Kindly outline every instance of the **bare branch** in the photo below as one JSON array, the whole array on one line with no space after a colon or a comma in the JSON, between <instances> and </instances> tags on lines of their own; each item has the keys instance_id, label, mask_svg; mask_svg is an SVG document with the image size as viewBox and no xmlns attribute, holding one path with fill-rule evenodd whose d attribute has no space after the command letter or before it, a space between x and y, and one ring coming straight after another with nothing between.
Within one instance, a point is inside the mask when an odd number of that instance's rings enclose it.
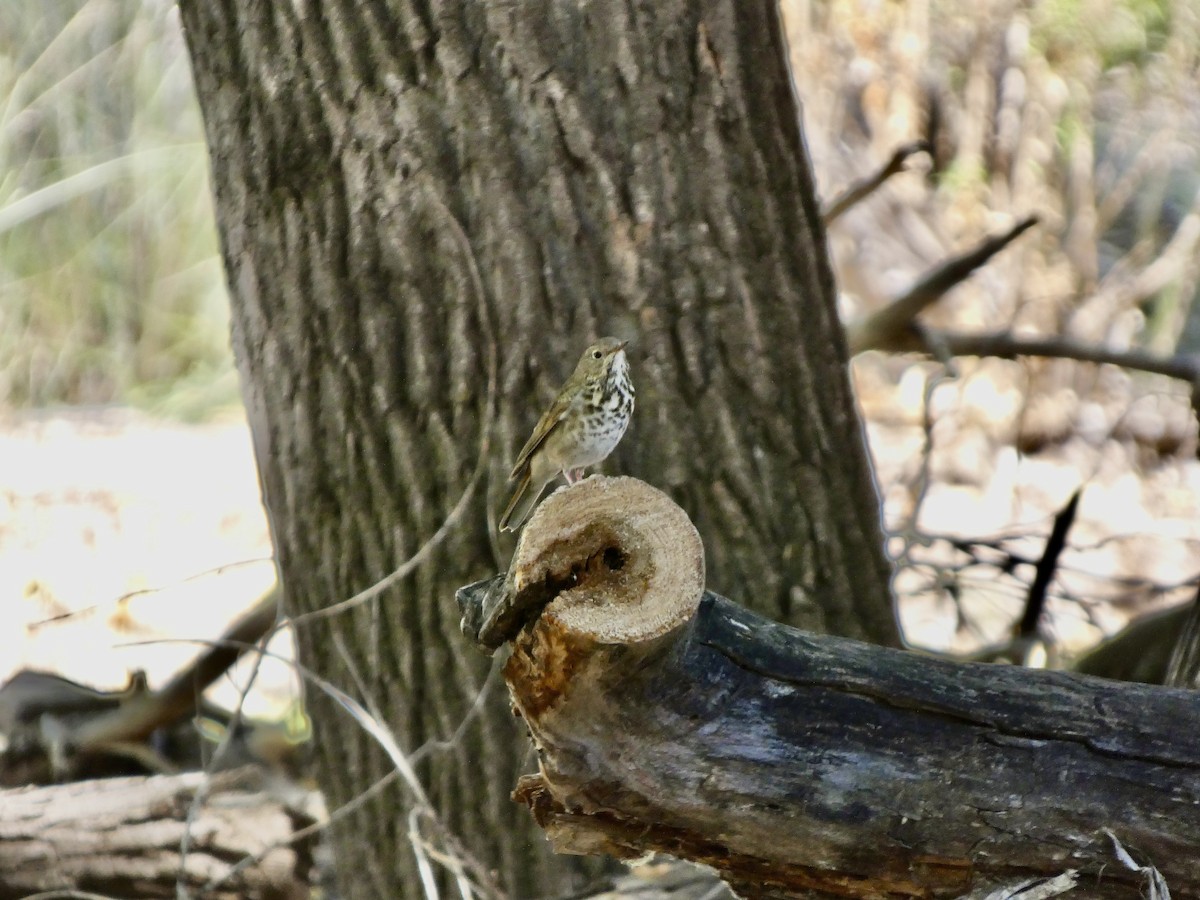
<instances>
[{"instance_id":1,"label":"bare branch","mask_svg":"<svg viewBox=\"0 0 1200 900\"><path fill-rule=\"evenodd\" d=\"M1173 283L1190 276L1200 265L1196 251L1200 244L1200 189L1193 198L1191 207L1156 257L1143 267L1135 267L1133 260L1142 250L1136 247L1114 266L1092 297L1077 310L1072 320L1072 332L1086 336L1108 326L1116 314L1146 301Z\"/></svg>"},{"instance_id":2,"label":"bare branch","mask_svg":"<svg viewBox=\"0 0 1200 900\"><path fill-rule=\"evenodd\" d=\"M1029 356L1076 360L1082 362L1117 365L1128 369L1163 375L1194 385L1200 375L1200 359L1182 356L1164 357L1135 350L1114 350L1061 337L1034 338L1016 337L1007 332L972 334L926 330L923 335L929 340L947 348L956 356L984 356L1007 359Z\"/></svg>"},{"instance_id":3,"label":"bare branch","mask_svg":"<svg viewBox=\"0 0 1200 900\"><path fill-rule=\"evenodd\" d=\"M949 260L925 276L906 293L885 307L855 322L849 323L845 329L851 354L857 354L869 349L888 350L899 352L924 349L914 330L914 318L1022 234L1038 222L1037 216L1028 216L1002 234L989 237L972 250Z\"/></svg>"},{"instance_id":4,"label":"bare branch","mask_svg":"<svg viewBox=\"0 0 1200 900\"><path fill-rule=\"evenodd\" d=\"M218 679L239 657L271 628L276 618L276 598L273 589L247 614L230 627L221 641L214 642L208 651L161 690L137 692L112 710L89 718L67 735L71 746L81 752L99 750L116 743L143 741L156 729L179 719L193 711L203 690Z\"/></svg>"},{"instance_id":5,"label":"bare branch","mask_svg":"<svg viewBox=\"0 0 1200 900\"><path fill-rule=\"evenodd\" d=\"M1174 125L1158 129L1137 151L1131 163L1127 162L1120 175L1111 186L1101 201L1096 212L1095 235L1102 235L1112 224L1128 204L1150 173L1162 166L1168 158L1168 151L1176 137L1176 130ZM1107 168L1112 169L1113 165L1109 161Z\"/></svg>"},{"instance_id":6,"label":"bare branch","mask_svg":"<svg viewBox=\"0 0 1200 900\"><path fill-rule=\"evenodd\" d=\"M1039 620L1046 601L1049 586L1058 567L1059 558L1066 546L1066 537L1075 518L1082 490L1078 488L1072 495L1066 506L1056 515L1051 533L1047 540L1042 557L1037 562L1034 579L1029 589L1026 606L1018 628L1018 637L1027 640L1037 639Z\"/></svg>"},{"instance_id":7,"label":"bare branch","mask_svg":"<svg viewBox=\"0 0 1200 900\"><path fill-rule=\"evenodd\" d=\"M932 154L931 145L926 141L922 140L905 144L896 149L889 161L874 174L853 184L831 202L822 213L823 222L827 227L843 214L883 185L892 176L905 170L905 164L910 157L921 152Z\"/></svg>"}]
</instances>

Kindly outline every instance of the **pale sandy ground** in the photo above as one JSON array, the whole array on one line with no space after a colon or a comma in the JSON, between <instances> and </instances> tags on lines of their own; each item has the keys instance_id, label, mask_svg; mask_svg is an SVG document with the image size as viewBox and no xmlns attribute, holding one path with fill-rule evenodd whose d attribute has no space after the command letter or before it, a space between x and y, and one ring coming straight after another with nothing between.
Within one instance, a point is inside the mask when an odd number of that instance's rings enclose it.
<instances>
[{"instance_id":1,"label":"pale sandy ground","mask_svg":"<svg viewBox=\"0 0 1200 900\"><path fill-rule=\"evenodd\" d=\"M121 688L132 670L144 669L155 686L199 652L194 644L136 645L143 640L214 638L273 583L270 547L247 426L238 411L201 426L159 421L125 409L57 411L9 417L0 430L0 682L22 666L56 671L99 688ZM997 400L966 381L948 388L954 408L935 428L934 478L921 508L923 530L988 536L1001 532L1028 535L1014 545L1036 559L1051 517L1078 485L1087 484L1059 584L1082 597L1107 601L1094 606L1065 597L1051 603L1053 631L1071 647L1093 642L1141 610L1185 601L1192 588L1156 594L1133 582L1180 583L1200 571L1200 464L1191 456L1145 465L1133 443L1075 439L1032 457L1021 456L992 429L971 429L972 402L984 404L988 422L1002 421ZM901 615L911 638L929 647L963 650L1002 638L1005 627L1020 614L1022 587L985 569L962 572L959 605L927 587L927 573L907 572L896 583L905 595ZM869 428L890 526L899 527L911 509L923 438L917 402L898 385L890 398L877 387ZM267 664L251 713L279 710L296 684L284 664ZM935 546L922 551L926 558L952 561L953 556ZM236 693L228 681L219 686L219 699L231 704ZM280 638L271 649L287 654L290 642Z\"/></svg>"},{"instance_id":2,"label":"pale sandy ground","mask_svg":"<svg viewBox=\"0 0 1200 900\"><path fill-rule=\"evenodd\" d=\"M127 409L56 411L10 418L0 429L0 675L1 682L22 666L54 671L102 689L121 688L132 670L144 669L153 685L160 685L200 651L199 645L175 642L137 646L137 642L167 639L212 639L274 583L270 543L247 426L239 411L202 426L155 421ZM266 661L259 677L264 688L247 707L251 715L278 709L282 698L295 689L287 666ZM216 699L233 703L237 691L227 682L217 685ZM280 637L269 649L290 655L290 640ZM159 589L127 597L129 592Z\"/></svg>"}]
</instances>

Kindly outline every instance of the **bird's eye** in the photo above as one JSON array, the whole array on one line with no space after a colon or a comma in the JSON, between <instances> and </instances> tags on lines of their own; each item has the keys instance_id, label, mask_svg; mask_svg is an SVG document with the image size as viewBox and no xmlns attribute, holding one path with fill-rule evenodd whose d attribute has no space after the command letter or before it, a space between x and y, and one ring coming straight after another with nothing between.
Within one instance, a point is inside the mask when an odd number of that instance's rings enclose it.
<instances>
[{"instance_id":1,"label":"bird's eye","mask_svg":"<svg viewBox=\"0 0 1200 900\"><path fill-rule=\"evenodd\" d=\"M602 351L598 350L593 350L593 358L598 360L602 358Z\"/></svg>"}]
</instances>

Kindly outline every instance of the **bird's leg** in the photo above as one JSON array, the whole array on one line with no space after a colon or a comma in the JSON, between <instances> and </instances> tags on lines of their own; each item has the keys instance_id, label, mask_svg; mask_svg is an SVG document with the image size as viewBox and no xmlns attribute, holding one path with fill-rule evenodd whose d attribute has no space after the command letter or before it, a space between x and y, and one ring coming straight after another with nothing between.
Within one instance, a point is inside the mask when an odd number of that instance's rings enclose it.
<instances>
[{"instance_id":1,"label":"bird's leg","mask_svg":"<svg viewBox=\"0 0 1200 900\"><path fill-rule=\"evenodd\" d=\"M582 468L577 468L575 469L567 469L563 470L563 474L566 480L568 485L573 485L582 478Z\"/></svg>"}]
</instances>

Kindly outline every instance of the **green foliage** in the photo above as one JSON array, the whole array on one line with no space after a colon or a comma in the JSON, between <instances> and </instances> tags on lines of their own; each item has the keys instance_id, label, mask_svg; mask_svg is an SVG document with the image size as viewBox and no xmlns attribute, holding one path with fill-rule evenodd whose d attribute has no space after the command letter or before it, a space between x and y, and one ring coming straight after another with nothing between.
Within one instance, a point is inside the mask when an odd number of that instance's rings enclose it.
<instances>
[{"instance_id":1,"label":"green foliage","mask_svg":"<svg viewBox=\"0 0 1200 900\"><path fill-rule=\"evenodd\" d=\"M221 386L231 383L227 301L217 248L201 122L174 6L164 0L130 3L119 0L43 3L0 3L0 403L14 405L166 401L177 384L194 393L207 382L214 403L231 401L237 394ZM191 404L189 415L203 414Z\"/></svg>"},{"instance_id":2,"label":"green foliage","mask_svg":"<svg viewBox=\"0 0 1200 900\"><path fill-rule=\"evenodd\" d=\"M1032 6L1033 22L1032 42L1035 48L1058 65L1068 67L1073 64L1091 64L1093 60L1098 61L1103 72L1127 63L1139 68L1147 63L1151 55L1162 49L1169 35L1171 25L1169 0L1048 0Z\"/></svg>"}]
</instances>

